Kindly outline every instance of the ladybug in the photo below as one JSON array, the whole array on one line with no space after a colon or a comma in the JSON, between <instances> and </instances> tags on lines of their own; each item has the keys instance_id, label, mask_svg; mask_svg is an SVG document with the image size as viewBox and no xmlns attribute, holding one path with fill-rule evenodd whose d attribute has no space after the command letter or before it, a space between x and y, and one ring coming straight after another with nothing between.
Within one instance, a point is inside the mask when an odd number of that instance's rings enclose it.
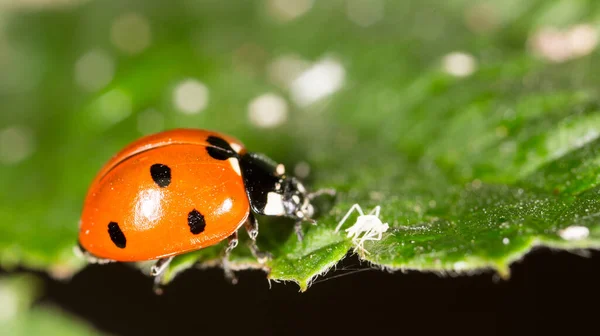
<instances>
[{"instance_id":1,"label":"ladybug","mask_svg":"<svg viewBox=\"0 0 600 336\"><path fill-rule=\"evenodd\" d=\"M193 129L175 129L143 137L127 146L105 164L92 182L84 202L78 239L80 252L91 262L132 262L157 260L150 272L157 284L160 276L174 256L214 245L226 239L228 243L223 263L227 275L226 259L238 242L237 231L243 224L251 239L250 247L253 254L263 263L267 254L258 250L255 240L258 234L258 224L254 214L293 218L298 239L302 239L301 224L306 221L313 222L314 207L310 201L323 192L332 194L330 189L309 194L299 179L285 174L284 166L276 163L264 155L248 152L242 143L236 138L213 131Z\"/></svg>"}]
</instances>

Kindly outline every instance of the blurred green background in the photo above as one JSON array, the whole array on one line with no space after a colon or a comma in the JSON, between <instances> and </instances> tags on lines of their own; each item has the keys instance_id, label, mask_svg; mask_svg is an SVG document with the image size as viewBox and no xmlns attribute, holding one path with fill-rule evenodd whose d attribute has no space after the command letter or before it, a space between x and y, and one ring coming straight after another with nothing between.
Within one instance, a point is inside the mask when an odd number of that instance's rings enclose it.
<instances>
[{"instance_id":1,"label":"blurred green background","mask_svg":"<svg viewBox=\"0 0 600 336\"><path fill-rule=\"evenodd\" d=\"M374 260L386 265L429 267L453 265L471 257L473 267L510 261L534 244L541 235L556 236L561 229L577 222L598 238L598 228L574 220L597 212L594 194L578 200L582 192L596 188L599 126L596 68L600 5L596 0L400 1L372 0L148 1L0 0L0 264L8 270L19 265L47 270L56 277L68 277L82 264L72 254L79 213L88 184L104 162L125 145L145 134L178 127L217 129L240 138L251 150L265 153L285 165L313 187L336 187L341 193L340 207L323 221L331 228L352 202L370 206L381 203L393 227L436 221L440 218L471 220L470 214L494 202L503 207L472 220L496 231L488 235L494 242L468 248L458 245L470 240L471 231L455 233L460 239L442 241L433 234L421 237L422 249L431 249L427 239L436 239L444 256L411 254L405 260L395 260L397 244L380 245ZM293 257L274 263L280 277L298 279L305 287L310 278L344 255L349 242L311 227L314 246L336 248L335 256L326 255L305 273L286 270ZM305 256L318 248L297 247L289 238L290 231L276 231L264 246L283 246L280 251ZM516 219L532 229L503 228L503 219L521 204L532 212L516 212ZM479 239L486 240L487 232L473 229ZM10 281L2 280L0 293Z\"/></svg>"}]
</instances>

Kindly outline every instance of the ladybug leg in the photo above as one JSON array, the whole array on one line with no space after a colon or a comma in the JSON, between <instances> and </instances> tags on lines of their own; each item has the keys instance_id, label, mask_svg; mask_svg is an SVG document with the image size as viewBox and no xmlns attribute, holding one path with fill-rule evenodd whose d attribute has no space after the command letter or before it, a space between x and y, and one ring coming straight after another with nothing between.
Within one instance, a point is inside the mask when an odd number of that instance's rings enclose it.
<instances>
[{"instance_id":1,"label":"ladybug leg","mask_svg":"<svg viewBox=\"0 0 600 336\"><path fill-rule=\"evenodd\" d=\"M302 221L296 221L295 225L294 226L294 230L296 234L299 241L302 242L304 237L304 235L302 229Z\"/></svg>"},{"instance_id":2,"label":"ladybug leg","mask_svg":"<svg viewBox=\"0 0 600 336\"><path fill-rule=\"evenodd\" d=\"M226 255L229 256L230 252L235 248L237 247L238 243L238 236L237 231L228 237L228 245L226 249Z\"/></svg>"},{"instance_id":3,"label":"ladybug leg","mask_svg":"<svg viewBox=\"0 0 600 336\"><path fill-rule=\"evenodd\" d=\"M157 295L161 295L163 292L162 284L161 284L163 276L164 276L164 272L170 263L173 259L173 256L165 258L160 259L150 268L150 275L154 277L154 285L153 287L154 291Z\"/></svg>"},{"instance_id":4,"label":"ladybug leg","mask_svg":"<svg viewBox=\"0 0 600 336\"><path fill-rule=\"evenodd\" d=\"M295 224L294 229L296 234L299 241L302 242L304 237L302 226L303 222L307 221L311 223L312 225L316 225L318 223L314 219L308 218L298 218ZM311 201L323 195L327 195L332 197L336 196L336 190L330 188L328 189L321 189L314 192L308 194L306 197Z\"/></svg>"},{"instance_id":5,"label":"ladybug leg","mask_svg":"<svg viewBox=\"0 0 600 336\"><path fill-rule=\"evenodd\" d=\"M151 267L150 274L155 277L158 276L162 275L165 270L173 259L173 256L169 257L160 259Z\"/></svg>"},{"instance_id":6,"label":"ladybug leg","mask_svg":"<svg viewBox=\"0 0 600 336\"><path fill-rule=\"evenodd\" d=\"M257 237L259 232L258 227L258 223L253 213L250 213L244 225L247 232L252 241L255 243Z\"/></svg>"},{"instance_id":7,"label":"ladybug leg","mask_svg":"<svg viewBox=\"0 0 600 336\"><path fill-rule=\"evenodd\" d=\"M256 243L256 239L258 235L258 222L255 217L253 213L250 213L244 225L248 234L251 239L249 246L252 253L254 257L258 259L259 263L263 263L272 258L271 254L267 252L260 251Z\"/></svg>"},{"instance_id":8,"label":"ladybug leg","mask_svg":"<svg viewBox=\"0 0 600 336\"><path fill-rule=\"evenodd\" d=\"M238 281L232 269L231 268L229 260L230 254L233 249L237 247L238 243L238 236L237 231L228 237L228 245L225 251L225 254L223 258L222 263L225 275L225 276L232 284L236 284Z\"/></svg>"},{"instance_id":9,"label":"ladybug leg","mask_svg":"<svg viewBox=\"0 0 600 336\"><path fill-rule=\"evenodd\" d=\"M311 219L300 219L295 222L294 229L295 232L299 241L302 242L304 238L302 227L303 222L308 221L310 224L315 225L318 223L315 220Z\"/></svg>"}]
</instances>

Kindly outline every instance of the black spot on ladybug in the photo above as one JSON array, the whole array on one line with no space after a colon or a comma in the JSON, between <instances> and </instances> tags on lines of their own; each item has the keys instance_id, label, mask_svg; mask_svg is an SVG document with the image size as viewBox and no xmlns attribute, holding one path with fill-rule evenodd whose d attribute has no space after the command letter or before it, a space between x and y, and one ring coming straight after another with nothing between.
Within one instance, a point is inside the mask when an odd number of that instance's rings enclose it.
<instances>
[{"instance_id":1,"label":"black spot on ladybug","mask_svg":"<svg viewBox=\"0 0 600 336\"><path fill-rule=\"evenodd\" d=\"M236 157L236 152L232 149L229 143L223 139L219 137L213 136L208 136L207 141L211 146L206 147L208 154L213 158L217 160L226 160L232 157Z\"/></svg>"},{"instance_id":2,"label":"black spot on ladybug","mask_svg":"<svg viewBox=\"0 0 600 336\"><path fill-rule=\"evenodd\" d=\"M206 147L207 151L207 152L213 159L220 160L226 160L230 158L235 156L236 155L232 153L216 147Z\"/></svg>"},{"instance_id":3,"label":"black spot on ladybug","mask_svg":"<svg viewBox=\"0 0 600 336\"><path fill-rule=\"evenodd\" d=\"M202 233L205 229L206 225L204 217L200 212L195 209L188 214L188 224L190 228L190 232L195 235Z\"/></svg>"},{"instance_id":4,"label":"black spot on ladybug","mask_svg":"<svg viewBox=\"0 0 600 336\"><path fill-rule=\"evenodd\" d=\"M171 182L171 170L168 166L161 164L153 164L150 169L150 173L154 182L161 188L167 187Z\"/></svg>"},{"instance_id":5,"label":"black spot on ladybug","mask_svg":"<svg viewBox=\"0 0 600 336\"><path fill-rule=\"evenodd\" d=\"M207 142L213 146L229 151L230 151L234 152L230 145L227 141L219 137L215 136L210 136L207 138Z\"/></svg>"},{"instance_id":6,"label":"black spot on ladybug","mask_svg":"<svg viewBox=\"0 0 600 336\"><path fill-rule=\"evenodd\" d=\"M108 225L108 232L110 237L112 241L117 247L122 249L126 247L126 238L124 234L121 230L117 222L110 222Z\"/></svg>"}]
</instances>

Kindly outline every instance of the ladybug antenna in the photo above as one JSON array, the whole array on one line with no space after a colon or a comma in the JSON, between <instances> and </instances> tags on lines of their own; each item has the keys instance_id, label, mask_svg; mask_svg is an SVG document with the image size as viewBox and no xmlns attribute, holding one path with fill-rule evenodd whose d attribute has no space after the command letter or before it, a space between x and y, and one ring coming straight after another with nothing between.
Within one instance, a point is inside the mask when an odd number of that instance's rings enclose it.
<instances>
[{"instance_id":1,"label":"ladybug antenna","mask_svg":"<svg viewBox=\"0 0 600 336\"><path fill-rule=\"evenodd\" d=\"M330 196L332 197L336 196L336 192L335 190L331 188L326 188L328 189L321 189L314 192L308 194L307 197L308 199L312 201L312 200L325 194Z\"/></svg>"}]
</instances>

